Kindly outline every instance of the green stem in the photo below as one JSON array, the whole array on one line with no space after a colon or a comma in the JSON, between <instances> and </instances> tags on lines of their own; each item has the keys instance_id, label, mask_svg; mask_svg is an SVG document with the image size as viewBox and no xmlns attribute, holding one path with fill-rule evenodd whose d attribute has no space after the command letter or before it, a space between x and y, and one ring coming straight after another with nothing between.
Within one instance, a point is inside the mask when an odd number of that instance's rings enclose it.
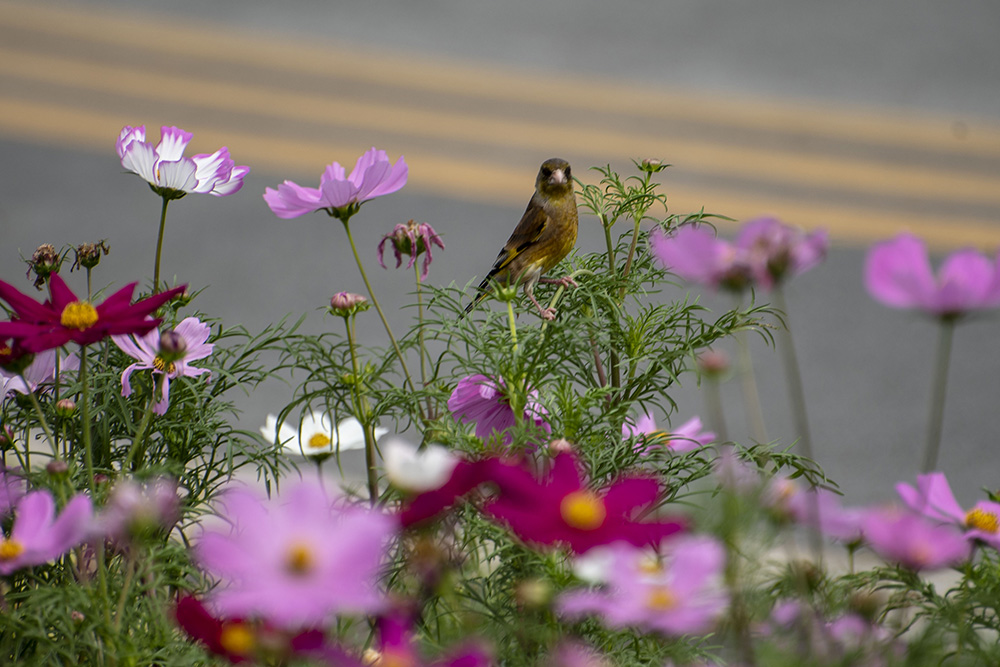
<instances>
[{"instance_id":1,"label":"green stem","mask_svg":"<svg viewBox=\"0 0 1000 667\"><path fill-rule=\"evenodd\" d=\"M412 391L416 391L404 357L402 352L376 297L374 292L368 279L351 233L348 221L343 221L344 227L347 234L352 251L354 257L360 273L369 295L376 310L390 339L404 374L406 382Z\"/></svg>"},{"instance_id":2,"label":"green stem","mask_svg":"<svg viewBox=\"0 0 1000 667\"><path fill-rule=\"evenodd\" d=\"M635 220L630 248L622 276L623 282L620 288L618 302L623 303L625 298L626 288L624 281L629 276L631 269L637 245L640 225L642 218L640 217Z\"/></svg>"},{"instance_id":3,"label":"green stem","mask_svg":"<svg viewBox=\"0 0 1000 667\"><path fill-rule=\"evenodd\" d=\"M371 507L375 507L378 501L378 479L375 458L375 448L374 433L371 427L371 420L366 400L362 390L359 369L356 352L356 340L352 324L353 316L344 317L353 372L352 392L354 403L355 416L362 425L365 439L365 453L367 473L367 481Z\"/></svg>"},{"instance_id":4,"label":"green stem","mask_svg":"<svg viewBox=\"0 0 1000 667\"><path fill-rule=\"evenodd\" d=\"M58 458L58 445L51 429L46 420L40 404L22 372L19 376L25 386L26 394L29 398L36 413L41 427L53 452L54 458Z\"/></svg>"},{"instance_id":5,"label":"green stem","mask_svg":"<svg viewBox=\"0 0 1000 667\"><path fill-rule=\"evenodd\" d=\"M515 359L518 354L518 347L515 316L513 308L512 301L508 299L506 302L507 305L508 319L511 337L512 349Z\"/></svg>"},{"instance_id":6,"label":"green stem","mask_svg":"<svg viewBox=\"0 0 1000 667\"><path fill-rule=\"evenodd\" d=\"M746 417L749 423L752 437L759 443L767 443L767 436L760 404L749 346L748 333L745 329L736 333L736 339L738 355L738 373L740 377ZM737 297L737 309L742 305Z\"/></svg>"},{"instance_id":7,"label":"green stem","mask_svg":"<svg viewBox=\"0 0 1000 667\"><path fill-rule=\"evenodd\" d=\"M785 362L786 379L792 411L802 455L814 461L814 453L812 445L802 378L792 335L787 304L781 285L776 285L773 291L773 296L777 307L783 314L785 321L784 335L785 339L782 349Z\"/></svg>"},{"instance_id":8,"label":"green stem","mask_svg":"<svg viewBox=\"0 0 1000 667\"><path fill-rule=\"evenodd\" d=\"M612 277L616 277L617 273L614 249L611 233L611 226L608 222L605 216L602 216L602 224L604 231L610 272ZM620 361L616 350L612 348L609 355L609 361L611 380L611 385L615 390L621 387L620 369Z\"/></svg>"},{"instance_id":9,"label":"green stem","mask_svg":"<svg viewBox=\"0 0 1000 667\"><path fill-rule=\"evenodd\" d=\"M154 377L154 387L138 428L131 447L125 460L122 465L122 470L129 470L138 451L144 444L146 435L152 416L158 388L165 378L164 374L156 374ZM142 462L140 457L139 465ZM141 466L137 465L136 469Z\"/></svg>"},{"instance_id":10,"label":"green stem","mask_svg":"<svg viewBox=\"0 0 1000 667\"><path fill-rule=\"evenodd\" d=\"M160 272L162 245L164 236L166 215L168 206L170 200L166 197L163 197L157 244L156 251L154 268L153 289L152 293L155 295L160 292ZM89 290L89 270L88 272L88 292Z\"/></svg>"},{"instance_id":11,"label":"green stem","mask_svg":"<svg viewBox=\"0 0 1000 667\"><path fill-rule=\"evenodd\" d=\"M418 311L418 348L420 365L421 385L425 390L428 384L426 370L426 357L427 359L424 329L424 306L422 292L422 282L420 274L419 263L415 261L414 265ZM429 419L433 419L434 412L432 400L429 396L427 399L427 415Z\"/></svg>"},{"instance_id":12,"label":"green stem","mask_svg":"<svg viewBox=\"0 0 1000 667\"><path fill-rule=\"evenodd\" d=\"M726 426L720 388L720 381L715 377L711 377L706 380L705 397L707 414L711 430L714 431L719 442L729 442Z\"/></svg>"},{"instance_id":13,"label":"green stem","mask_svg":"<svg viewBox=\"0 0 1000 667\"><path fill-rule=\"evenodd\" d=\"M922 469L925 474L936 470L942 432L947 380L955 322L954 318L942 318L939 339L936 354L931 400L929 408L929 419L924 460Z\"/></svg>"}]
</instances>

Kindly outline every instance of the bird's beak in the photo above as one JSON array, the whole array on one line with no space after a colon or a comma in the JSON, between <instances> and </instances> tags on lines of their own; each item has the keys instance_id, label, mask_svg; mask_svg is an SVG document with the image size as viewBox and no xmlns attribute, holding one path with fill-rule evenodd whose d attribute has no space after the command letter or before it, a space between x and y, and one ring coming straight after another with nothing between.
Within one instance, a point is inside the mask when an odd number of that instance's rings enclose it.
<instances>
[{"instance_id":1,"label":"bird's beak","mask_svg":"<svg viewBox=\"0 0 1000 667\"><path fill-rule=\"evenodd\" d=\"M567 183L567 179L565 174L562 169L555 169L552 173L548 180L549 184L554 185L559 185Z\"/></svg>"}]
</instances>

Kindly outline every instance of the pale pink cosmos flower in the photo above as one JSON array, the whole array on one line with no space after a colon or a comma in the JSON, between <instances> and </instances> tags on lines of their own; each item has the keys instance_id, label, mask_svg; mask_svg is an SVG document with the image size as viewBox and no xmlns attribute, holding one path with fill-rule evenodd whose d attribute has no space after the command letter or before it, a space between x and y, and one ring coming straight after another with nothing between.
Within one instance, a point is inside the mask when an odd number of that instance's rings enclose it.
<instances>
[{"instance_id":1,"label":"pale pink cosmos flower","mask_svg":"<svg viewBox=\"0 0 1000 667\"><path fill-rule=\"evenodd\" d=\"M460 420L464 423L474 423L476 436L486 442L496 434L507 447L514 441L508 430L518 421L503 391L503 379L495 380L484 375L478 374L466 377L459 381L448 400L448 408L456 420ZM537 400L537 391L531 391L523 416L532 419L536 426L550 433L551 429L545 418L547 411Z\"/></svg>"},{"instance_id":2,"label":"pale pink cosmos flower","mask_svg":"<svg viewBox=\"0 0 1000 667\"><path fill-rule=\"evenodd\" d=\"M343 220L350 217L360 205L369 200L395 192L406 184L409 168L402 156L393 166L386 152L373 147L358 158L351 175L346 175L345 169L337 161L330 164L321 176L319 188L304 187L287 180L275 189L266 188L263 198L276 216L283 219L291 219L319 210L325 210L332 216Z\"/></svg>"},{"instance_id":3,"label":"pale pink cosmos flower","mask_svg":"<svg viewBox=\"0 0 1000 667\"><path fill-rule=\"evenodd\" d=\"M135 370L150 370L155 375L162 375L163 379L153 409L155 413L161 415L165 413L169 405L169 392L170 380L180 377L196 377L210 372L206 369L190 366L189 362L205 358L211 354L215 344L207 343L210 333L210 327L194 317L188 317L181 321L172 331L176 335L171 341L172 348L168 354L160 351L164 335L155 328L143 336L123 335L112 336L112 340L119 349L137 361L126 368L121 377L122 387L122 396L129 397L132 393L130 378Z\"/></svg>"},{"instance_id":4,"label":"pale pink cosmos flower","mask_svg":"<svg viewBox=\"0 0 1000 667\"><path fill-rule=\"evenodd\" d=\"M650 236L650 242L653 253L669 271L688 281L714 288L723 288L738 292L752 286L754 278L748 256L730 242L717 238L713 229L703 226L683 225L667 236L659 227L654 229Z\"/></svg>"},{"instance_id":5,"label":"pale pink cosmos flower","mask_svg":"<svg viewBox=\"0 0 1000 667\"><path fill-rule=\"evenodd\" d=\"M667 543L665 559L661 564L650 551L618 542L606 548L611 555L604 579L607 585L597 590L574 590L560 595L556 609L562 614L573 617L588 614L598 614L605 625L615 628L631 627L662 632L671 635L698 634L708 632L729 603L721 582L725 562L725 551L719 542L712 538L701 536L686 536L673 539Z\"/></svg>"},{"instance_id":6,"label":"pale pink cosmos flower","mask_svg":"<svg viewBox=\"0 0 1000 667\"><path fill-rule=\"evenodd\" d=\"M971 554L971 545L957 527L932 521L922 516L891 507L866 511L862 521L862 530L869 547L884 559L901 565L915 571L939 569L960 564L968 560Z\"/></svg>"},{"instance_id":7,"label":"pale pink cosmos flower","mask_svg":"<svg viewBox=\"0 0 1000 667\"><path fill-rule=\"evenodd\" d=\"M825 230L818 230L808 234L798 228L785 224L774 218L765 217L746 222L739 231L735 244L747 257L756 282L759 286L769 289L789 278L805 272L816 266L825 258L829 245L828 235Z\"/></svg>"},{"instance_id":8,"label":"pale pink cosmos flower","mask_svg":"<svg viewBox=\"0 0 1000 667\"><path fill-rule=\"evenodd\" d=\"M912 510L933 520L957 525L964 529L968 538L981 541L996 549L1000 549L1000 504L985 500L979 501L968 511L962 509L954 495L944 474L940 472L918 475L916 488L905 483L897 483L896 489L904 503Z\"/></svg>"},{"instance_id":9,"label":"pale pink cosmos flower","mask_svg":"<svg viewBox=\"0 0 1000 667\"><path fill-rule=\"evenodd\" d=\"M971 311L1000 307L1000 257L989 258L972 249L959 250L945 258L936 275L932 272L926 244L914 235L904 233L890 240L874 244L867 255L865 269L865 284L872 297L885 305L896 308L918 309L937 317L953 318Z\"/></svg>"},{"instance_id":10,"label":"pale pink cosmos flower","mask_svg":"<svg viewBox=\"0 0 1000 667\"><path fill-rule=\"evenodd\" d=\"M51 349L36 353L34 360L23 370L23 376L0 369L0 396L12 392L25 393L37 391L40 387L44 388L54 380L56 367L57 349ZM59 355L60 367L60 375L67 371L76 371L79 367L79 358L73 353L67 356Z\"/></svg>"},{"instance_id":11,"label":"pale pink cosmos flower","mask_svg":"<svg viewBox=\"0 0 1000 667\"><path fill-rule=\"evenodd\" d=\"M648 454L651 449L661 447L673 452L680 453L692 451L713 443L717 434L713 432L705 430L700 417L696 416L688 420L676 428L667 432L657 429L654 418L647 414L641 417L633 424L627 421L622 425L622 437L626 439L631 438L637 438L636 449Z\"/></svg>"},{"instance_id":12,"label":"pale pink cosmos flower","mask_svg":"<svg viewBox=\"0 0 1000 667\"><path fill-rule=\"evenodd\" d=\"M837 494L827 489L807 487L798 481L780 475L772 478L765 488L761 498L761 503L775 512L781 517L815 528L825 535L849 543L856 542L862 538L862 521L864 514L863 510L843 507Z\"/></svg>"},{"instance_id":13,"label":"pale pink cosmos flower","mask_svg":"<svg viewBox=\"0 0 1000 667\"><path fill-rule=\"evenodd\" d=\"M13 509L20 498L25 494L26 482L23 476L14 471L7 469L5 464L0 460L0 519L5 518Z\"/></svg>"},{"instance_id":14,"label":"pale pink cosmos flower","mask_svg":"<svg viewBox=\"0 0 1000 667\"><path fill-rule=\"evenodd\" d=\"M189 157L182 156L193 135L177 127L165 126L161 128L161 140L155 147L146 141L145 126L124 126L116 142L116 149L123 167L145 179L157 194L174 199L189 193L206 193L216 196L232 195L241 189L244 177L251 171L248 166L236 166L225 146L211 154L200 154Z\"/></svg>"},{"instance_id":15,"label":"pale pink cosmos flower","mask_svg":"<svg viewBox=\"0 0 1000 667\"><path fill-rule=\"evenodd\" d=\"M125 479L117 483L112 491L107 503L94 521L93 533L120 542L130 539L138 539L164 531L169 531L180 517L180 498L178 494L178 486L175 480L159 477L140 483L131 479Z\"/></svg>"},{"instance_id":16,"label":"pale pink cosmos flower","mask_svg":"<svg viewBox=\"0 0 1000 667\"><path fill-rule=\"evenodd\" d=\"M42 564L55 559L83 541L89 532L92 515L92 506L89 496L78 494L71 498L57 518L55 502L47 489L28 493L17 502L14 521L9 537L0 536L0 574L7 575L21 568Z\"/></svg>"},{"instance_id":17,"label":"pale pink cosmos flower","mask_svg":"<svg viewBox=\"0 0 1000 667\"><path fill-rule=\"evenodd\" d=\"M231 527L206 530L195 546L196 559L207 573L219 581L210 598L211 605L224 616L259 619L287 629L325 626L334 614L375 614L385 606L385 600L376 583L386 557L386 543L398 528L398 521L383 513L348 504L345 500L329 497L320 483L304 483L284 490L280 496L267 500L243 489L232 489L224 495L222 516Z\"/></svg>"}]
</instances>

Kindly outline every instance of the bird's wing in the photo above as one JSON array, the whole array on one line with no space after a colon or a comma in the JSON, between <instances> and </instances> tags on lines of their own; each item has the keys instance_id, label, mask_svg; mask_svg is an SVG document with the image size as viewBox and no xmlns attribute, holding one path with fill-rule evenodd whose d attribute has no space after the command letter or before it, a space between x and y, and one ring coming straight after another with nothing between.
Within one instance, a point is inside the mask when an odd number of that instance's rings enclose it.
<instances>
[{"instance_id":1,"label":"bird's wing","mask_svg":"<svg viewBox=\"0 0 1000 667\"><path fill-rule=\"evenodd\" d=\"M521 219L495 261L494 265L484 281L485 284L498 273L508 266L515 258L539 239L551 219L544 209L533 197Z\"/></svg>"}]
</instances>

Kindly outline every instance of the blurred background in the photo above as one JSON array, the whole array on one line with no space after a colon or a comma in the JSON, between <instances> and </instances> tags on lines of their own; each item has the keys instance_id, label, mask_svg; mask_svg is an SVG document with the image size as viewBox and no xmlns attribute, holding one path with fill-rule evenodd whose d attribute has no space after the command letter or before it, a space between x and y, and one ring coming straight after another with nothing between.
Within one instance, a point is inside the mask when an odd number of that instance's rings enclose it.
<instances>
[{"instance_id":1,"label":"blurred background","mask_svg":"<svg viewBox=\"0 0 1000 667\"><path fill-rule=\"evenodd\" d=\"M995 254L1000 233L1000 5L983 0L945 6L935 0L814 2L691 0L564 0L256 1L79 0L0 2L0 279L30 290L22 262L41 242L59 246L107 239L112 249L95 276L99 286L151 279L160 200L136 176L124 174L113 147L122 125L145 125L154 142L160 125L177 125L195 134L189 154L228 146L236 162L253 167L241 193L224 199L195 195L170 205L163 256L164 276L204 289L196 307L254 332L287 315L308 314L308 331L340 326L320 310L337 291L365 292L339 223L321 214L285 221L273 217L260 195L286 178L315 187L324 166L335 160L349 166L373 144L410 164L410 179L403 191L367 204L351 225L395 330L406 330L412 313L395 308L406 301L413 273L377 268L374 250L381 236L408 219L432 223L447 244L430 270L430 283L463 285L484 275L524 209L540 162L555 155L570 160L578 177L595 181L586 168L606 164L631 174L632 159L657 158L674 166L659 175L672 212L711 211L742 221L768 213L807 229L828 229L834 244L826 263L789 283L788 295L818 460L855 503L890 498L895 480L911 480L919 470L937 329L917 314L886 310L868 297L861 282L864 253L870 243L909 229L942 253L969 244ZM1000 431L1000 325L988 315L961 325L955 337L941 463L963 503L1000 484L1000 467L992 462ZM752 346L769 438L790 445L793 432L778 352L755 340ZM276 382L238 400L246 428L255 429L292 399L291 387ZM704 411L704 400L690 375L678 389L674 426ZM747 443L748 433L734 382L723 389L730 437ZM578 250L599 250L604 238L595 218L583 215ZM384 341L376 315L359 318L362 339ZM731 306L728 300L706 292L701 301L717 313ZM689 291L670 287L668 299Z\"/></svg>"}]
</instances>

